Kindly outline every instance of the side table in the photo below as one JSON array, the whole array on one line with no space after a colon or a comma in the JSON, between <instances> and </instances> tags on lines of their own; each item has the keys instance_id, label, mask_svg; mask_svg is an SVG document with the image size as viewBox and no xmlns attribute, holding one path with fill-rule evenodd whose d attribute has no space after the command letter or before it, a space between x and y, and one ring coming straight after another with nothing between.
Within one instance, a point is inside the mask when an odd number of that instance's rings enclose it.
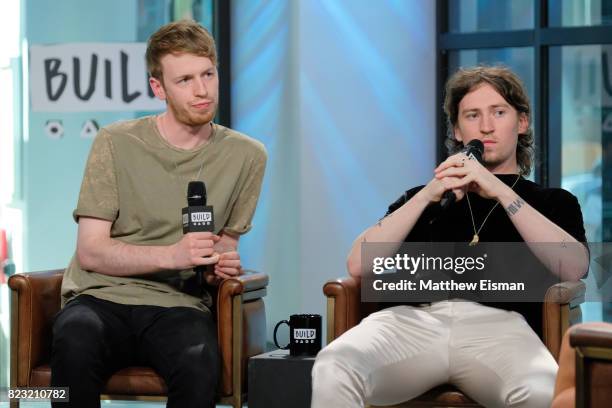
<instances>
[{"instance_id":1,"label":"side table","mask_svg":"<svg viewBox=\"0 0 612 408\"><path fill-rule=\"evenodd\" d=\"M249 358L248 368L248 408L309 408L311 400L311 371L316 357L291 357L288 350L275 350Z\"/></svg>"}]
</instances>

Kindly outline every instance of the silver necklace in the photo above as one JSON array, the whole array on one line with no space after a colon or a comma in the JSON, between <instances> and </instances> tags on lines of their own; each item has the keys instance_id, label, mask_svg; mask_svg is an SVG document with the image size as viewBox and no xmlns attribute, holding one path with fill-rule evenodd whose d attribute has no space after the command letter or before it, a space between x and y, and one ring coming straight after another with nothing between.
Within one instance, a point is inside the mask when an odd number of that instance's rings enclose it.
<instances>
[{"instance_id":1,"label":"silver necklace","mask_svg":"<svg viewBox=\"0 0 612 408\"><path fill-rule=\"evenodd\" d=\"M475 246L479 241L479 234L489 217L493 211L499 204L497 201L491 209L486 216L484 220L478 229L476 229L475 220L472 209L469 197L469 193L466 192L466 196L469 208L472 223L474 232L474 236L468 246ZM511 189L513 190L515 186L518 182L521 176L520 177L520 173L517 178L513 184L512 183Z\"/></svg>"}]
</instances>

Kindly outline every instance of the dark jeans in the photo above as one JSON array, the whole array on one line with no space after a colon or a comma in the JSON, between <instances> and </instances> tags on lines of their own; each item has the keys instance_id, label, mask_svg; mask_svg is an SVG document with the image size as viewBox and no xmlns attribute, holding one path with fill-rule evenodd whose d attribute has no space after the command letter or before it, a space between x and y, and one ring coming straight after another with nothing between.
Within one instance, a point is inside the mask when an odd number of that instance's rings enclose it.
<instances>
[{"instance_id":1,"label":"dark jeans","mask_svg":"<svg viewBox=\"0 0 612 408\"><path fill-rule=\"evenodd\" d=\"M151 366L165 381L168 388L168 408L213 407L220 368L216 329L212 316L208 313L185 307L164 308L156 306L124 305L99 299L86 295L80 295L68 303L57 315L53 328L53 338L51 362L51 386L68 386L70 403L54 403L53 407L64 408L73 407L84 408L100 406L100 393L108 378L119 369L129 366Z\"/></svg>"}]
</instances>

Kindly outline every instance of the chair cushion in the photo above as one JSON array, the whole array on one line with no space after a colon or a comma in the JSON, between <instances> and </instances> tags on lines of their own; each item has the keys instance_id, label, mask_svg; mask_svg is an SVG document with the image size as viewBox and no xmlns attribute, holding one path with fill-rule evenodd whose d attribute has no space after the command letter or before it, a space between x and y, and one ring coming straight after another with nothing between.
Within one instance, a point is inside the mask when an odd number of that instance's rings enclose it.
<instances>
[{"instance_id":1,"label":"chair cushion","mask_svg":"<svg viewBox=\"0 0 612 408\"><path fill-rule=\"evenodd\" d=\"M410 406L441 406L439 405L457 407L479 407L481 406L456 388L450 385L442 385L437 387L436 387L411 401L410 402Z\"/></svg>"},{"instance_id":2,"label":"chair cushion","mask_svg":"<svg viewBox=\"0 0 612 408\"><path fill-rule=\"evenodd\" d=\"M116 372L108 381L102 393L112 395L138 395L155 396L166 395L167 389L164 381L153 369L146 367L129 367ZM46 387L50 385L51 371L49 364L33 368L30 380L30 386L35 387Z\"/></svg>"}]
</instances>

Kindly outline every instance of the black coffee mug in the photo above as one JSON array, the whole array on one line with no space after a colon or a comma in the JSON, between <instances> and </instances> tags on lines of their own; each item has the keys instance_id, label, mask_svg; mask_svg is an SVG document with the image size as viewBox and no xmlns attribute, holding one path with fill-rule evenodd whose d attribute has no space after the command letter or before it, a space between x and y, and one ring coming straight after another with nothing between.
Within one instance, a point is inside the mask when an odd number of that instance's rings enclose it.
<instances>
[{"instance_id":1,"label":"black coffee mug","mask_svg":"<svg viewBox=\"0 0 612 408\"><path fill-rule=\"evenodd\" d=\"M291 315L289 321L283 320L277 323L274 329L274 342L277 347L284 350L289 349L291 356L315 356L321 350L322 338L321 328L322 326L322 319L321 315L313 314L298 314ZM287 346L282 347L278 344L277 337L277 329L284 323L290 327L290 341Z\"/></svg>"}]
</instances>

